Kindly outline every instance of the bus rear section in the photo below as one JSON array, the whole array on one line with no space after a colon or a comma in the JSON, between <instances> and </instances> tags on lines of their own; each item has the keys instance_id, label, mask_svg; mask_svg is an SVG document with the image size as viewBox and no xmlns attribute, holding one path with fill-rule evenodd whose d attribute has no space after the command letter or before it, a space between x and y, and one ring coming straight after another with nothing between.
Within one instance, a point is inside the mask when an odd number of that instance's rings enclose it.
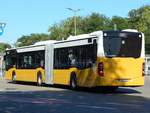
<instances>
[{"instance_id":1,"label":"bus rear section","mask_svg":"<svg viewBox=\"0 0 150 113\"><path fill-rule=\"evenodd\" d=\"M143 33L134 32L130 32L124 31L120 32L116 31L110 32L112 31L105 31L107 32L103 32L103 41L104 53L104 57L99 56L97 60L98 64L97 65L98 69L99 81L97 82L97 86L140 86L144 85L144 38L142 34Z\"/></svg>"},{"instance_id":2,"label":"bus rear section","mask_svg":"<svg viewBox=\"0 0 150 113\"><path fill-rule=\"evenodd\" d=\"M66 44L66 46L62 48L56 48L54 51L54 84L63 84L72 86L91 87L108 86L108 87L131 86L140 86L144 85L144 36L142 33L129 31L103 31L97 33L95 36L96 38L77 40L72 40L74 41L60 43L59 47L60 46ZM77 60L71 60L76 62L70 62L70 56L71 54L72 58ZM70 47L67 43L72 43ZM80 43L86 42L85 45L84 45ZM81 41L77 43L74 43L78 41ZM76 44L75 46L71 46L74 44Z\"/></svg>"},{"instance_id":3,"label":"bus rear section","mask_svg":"<svg viewBox=\"0 0 150 113\"><path fill-rule=\"evenodd\" d=\"M144 59L140 58L134 59L136 58L99 58L98 61L98 76L100 76L99 83L98 81L98 86L140 86L144 85Z\"/></svg>"}]
</instances>

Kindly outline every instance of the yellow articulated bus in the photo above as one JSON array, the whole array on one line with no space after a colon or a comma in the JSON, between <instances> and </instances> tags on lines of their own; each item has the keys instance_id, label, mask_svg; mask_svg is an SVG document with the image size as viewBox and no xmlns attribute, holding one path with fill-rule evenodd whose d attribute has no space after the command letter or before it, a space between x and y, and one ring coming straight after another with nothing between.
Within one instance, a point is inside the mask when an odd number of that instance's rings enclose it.
<instances>
[{"instance_id":1,"label":"yellow articulated bus","mask_svg":"<svg viewBox=\"0 0 150 113\"><path fill-rule=\"evenodd\" d=\"M67 40L59 41L47 41L39 42L33 45L6 50L5 60L6 64L6 68L5 77L7 80L18 81L37 82L38 85L41 85L42 83L49 84L56 84L69 85L73 89L77 88L78 86L83 87L99 87L99 86L107 88L115 89L119 87L119 86L124 87L140 86L144 85L144 59L145 55L144 44L144 35L136 30L132 30L128 29L129 30L117 31L97 31L92 33L75 36L70 36Z\"/></svg>"}]
</instances>

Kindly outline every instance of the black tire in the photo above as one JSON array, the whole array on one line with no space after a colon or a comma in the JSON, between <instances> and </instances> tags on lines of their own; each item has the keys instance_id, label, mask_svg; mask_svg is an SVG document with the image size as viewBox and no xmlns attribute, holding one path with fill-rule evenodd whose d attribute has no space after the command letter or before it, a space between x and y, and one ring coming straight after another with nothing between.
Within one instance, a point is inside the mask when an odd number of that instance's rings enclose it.
<instances>
[{"instance_id":1,"label":"black tire","mask_svg":"<svg viewBox=\"0 0 150 113\"><path fill-rule=\"evenodd\" d=\"M16 83L16 73L14 71L12 74L12 82L15 83Z\"/></svg>"},{"instance_id":2,"label":"black tire","mask_svg":"<svg viewBox=\"0 0 150 113\"><path fill-rule=\"evenodd\" d=\"M42 86L42 76L40 72L37 74L37 86Z\"/></svg>"},{"instance_id":3,"label":"black tire","mask_svg":"<svg viewBox=\"0 0 150 113\"><path fill-rule=\"evenodd\" d=\"M71 73L70 82L70 87L72 90L76 90L78 88L77 83L77 78L75 73Z\"/></svg>"}]
</instances>

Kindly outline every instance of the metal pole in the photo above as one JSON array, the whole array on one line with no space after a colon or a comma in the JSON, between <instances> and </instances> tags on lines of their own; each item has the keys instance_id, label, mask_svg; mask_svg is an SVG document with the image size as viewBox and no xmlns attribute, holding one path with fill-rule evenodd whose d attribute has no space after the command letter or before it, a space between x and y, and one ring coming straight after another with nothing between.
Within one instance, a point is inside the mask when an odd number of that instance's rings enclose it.
<instances>
[{"instance_id":1,"label":"metal pole","mask_svg":"<svg viewBox=\"0 0 150 113\"><path fill-rule=\"evenodd\" d=\"M3 56L0 56L0 77L3 77ZM0 23L0 36L3 34L5 26L6 26L6 23Z\"/></svg>"},{"instance_id":2,"label":"metal pole","mask_svg":"<svg viewBox=\"0 0 150 113\"><path fill-rule=\"evenodd\" d=\"M80 9L75 9L77 10L70 8L66 8L69 10L74 12L74 34L76 37L77 31L77 17L76 16L78 11L82 10Z\"/></svg>"},{"instance_id":3,"label":"metal pole","mask_svg":"<svg viewBox=\"0 0 150 113\"><path fill-rule=\"evenodd\" d=\"M75 37L76 35L76 30L77 26L76 23L77 25L76 20L76 10L74 13L74 21L75 33Z\"/></svg>"},{"instance_id":4,"label":"metal pole","mask_svg":"<svg viewBox=\"0 0 150 113\"><path fill-rule=\"evenodd\" d=\"M114 24L114 29L116 32L117 28L117 24Z\"/></svg>"}]
</instances>

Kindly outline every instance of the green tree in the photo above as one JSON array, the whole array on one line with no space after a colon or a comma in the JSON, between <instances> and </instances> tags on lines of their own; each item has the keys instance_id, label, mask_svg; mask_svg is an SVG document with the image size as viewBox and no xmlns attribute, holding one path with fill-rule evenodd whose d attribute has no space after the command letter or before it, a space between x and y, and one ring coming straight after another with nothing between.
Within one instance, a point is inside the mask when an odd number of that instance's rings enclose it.
<instances>
[{"instance_id":1,"label":"green tree","mask_svg":"<svg viewBox=\"0 0 150 113\"><path fill-rule=\"evenodd\" d=\"M129 23L131 28L136 29L144 33L145 33L146 39L146 43L150 43L150 39L147 38L150 36L150 6L148 5L146 6L144 6L138 9L134 9L129 12Z\"/></svg>"},{"instance_id":2,"label":"green tree","mask_svg":"<svg viewBox=\"0 0 150 113\"><path fill-rule=\"evenodd\" d=\"M96 13L92 13L91 15L84 18L84 24L83 28L85 33L88 33L99 30L108 30L110 27L110 19L108 18L104 15L103 15Z\"/></svg>"},{"instance_id":3,"label":"green tree","mask_svg":"<svg viewBox=\"0 0 150 113\"><path fill-rule=\"evenodd\" d=\"M138 9L134 9L129 12L129 21L131 26L130 27L137 29L142 32L145 32L148 28L150 24L150 15L149 17L150 13L150 6L146 5L148 6L144 6Z\"/></svg>"},{"instance_id":4,"label":"green tree","mask_svg":"<svg viewBox=\"0 0 150 113\"><path fill-rule=\"evenodd\" d=\"M113 29L114 29L114 25L116 25L117 29L118 30L129 29L129 27L128 18L125 18L117 16L113 16L111 20L111 23L110 28Z\"/></svg>"},{"instance_id":5,"label":"green tree","mask_svg":"<svg viewBox=\"0 0 150 113\"><path fill-rule=\"evenodd\" d=\"M93 13L89 16L85 17L76 17L77 21L77 35L82 34L88 33L98 30L105 30L109 29L110 24L110 20L106 16L98 14L99 13ZM72 17L67 19L63 21L62 21L59 23L55 24L48 29L48 31L50 34L50 39L58 40L65 39L69 36L72 35L74 35L74 17Z\"/></svg>"},{"instance_id":6,"label":"green tree","mask_svg":"<svg viewBox=\"0 0 150 113\"><path fill-rule=\"evenodd\" d=\"M0 53L3 53L7 48L11 48L12 47L8 44L6 43L2 43L1 41L0 46Z\"/></svg>"},{"instance_id":7,"label":"green tree","mask_svg":"<svg viewBox=\"0 0 150 113\"><path fill-rule=\"evenodd\" d=\"M150 53L150 5L145 5L147 6L143 6L138 9L134 9L129 12L129 22L130 28L137 29L145 34L146 51L146 53Z\"/></svg>"},{"instance_id":8,"label":"green tree","mask_svg":"<svg viewBox=\"0 0 150 113\"><path fill-rule=\"evenodd\" d=\"M148 45L150 45L150 6L149 5L143 6L137 9L132 9L134 10L129 11L127 19L126 17L114 16L111 18L109 18L104 15L97 13L92 13L92 14L85 17L76 16L77 22L77 35L82 34L88 33L99 30L112 30L114 29L114 25L117 25L117 29L119 30L126 29L136 29L144 33L146 38L146 50L148 51L148 48L150 48L150 46L147 46ZM38 41L47 40L49 39L54 40L60 40L65 39L71 35L74 35L74 17L71 17L64 20L49 27L48 31L49 33L49 35L45 34L32 34L28 36L22 36L22 37L18 39L16 44L19 46L24 46L33 44Z\"/></svg>"},{"instance_id":9,"label":"green tree","mask_svg":"<svg viewBox=\"0 0 150 113\"><path fill-rule=\"evenodd\" d=\"M32 34L28 36L23 36L18 39L16 43L16 46L20 47L21 46L26 46L34 44L36 42L37 42L50 39L49 36L50 35L44 34Z\"/></svg>"},{"instance_id":10,"label":"green tree","mask_svg":"<svg viewBox=\"0 0 150 113\"><path fill-rule=\"evenodd\" d=\"M54 25L49 27L48 31L50 34L50 39L55 40L59 40L66 39L68 36L73 35L74 35L74 30L75 32L74 27L74 17L72 17L67 19L63 21L62 21L59 23L54 24ZM83 26L82 17L76 17L77 23L77 34L81 34L83 33L82 26Z\"/></svg>"}]
</instances>

